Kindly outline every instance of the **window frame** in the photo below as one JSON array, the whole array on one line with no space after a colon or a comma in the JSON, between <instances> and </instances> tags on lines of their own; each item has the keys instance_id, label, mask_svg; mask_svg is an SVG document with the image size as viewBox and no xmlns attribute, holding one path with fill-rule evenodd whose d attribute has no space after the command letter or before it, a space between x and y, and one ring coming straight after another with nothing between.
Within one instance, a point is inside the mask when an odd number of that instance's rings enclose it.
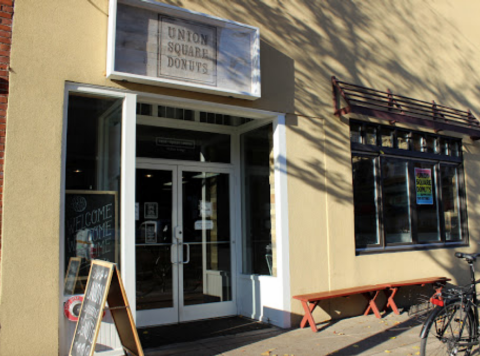
<instances>
[{"instance_id":1,"label":"window frame","mask_svg":"<svg viewBox=\"0 0 480 356\"><path fill-rule=\"evenodd\" d=\"M352 167L352 186L355 186L353 174L353 157L367 157L373 159L374 165L374 181L377 243L358 246L357 239L357 232L355 231L355 241L356 255L396 251L456 247L469 245L468 220L463 156L461 139L425 132L394 127L362 121L350 120L350 135ZM385 160L390 158L399 159L407 163L407 179L409 199L408 208L411 242L386 243L385 215L385 193L383 168ZM416 162L432 164L432 181L436 211L439 240L420 242L418 238L418 217L419 213L415 199L416 195L414 168ZM459 231L461 240L451 241L446 240L446 232L444 203L442 197L441 167L448 166L456 168L456 197L460 222ZM382 133L391 131L391 147L382 145ZM407 137L407 149L399 148L398 137ZM421 145L419 150L414 150L412 137L420 138ZM433 137L434 152L429 152L428 142L432 142ZM446 153L439 143L448 144ZM375 131L375 138L366 136ZM355 124L359 131L351 131ZM355 193L353 187L352 191L355 207ZM354 219L356 219L356 214L354 210Z\"/></svg>"}]
</instances>

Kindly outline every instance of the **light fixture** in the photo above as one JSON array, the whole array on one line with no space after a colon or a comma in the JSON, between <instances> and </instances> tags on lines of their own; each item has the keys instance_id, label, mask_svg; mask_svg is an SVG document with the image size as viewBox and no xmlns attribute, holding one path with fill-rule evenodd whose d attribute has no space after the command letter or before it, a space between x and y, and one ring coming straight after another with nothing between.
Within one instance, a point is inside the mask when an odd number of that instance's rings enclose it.
<instances>
[{"instance_id":1,"label":"light fixture","mask_svg":"<svg viewBox=\"0 0 480 356\"><path fill-rule=\"evenodd\" d=\"M154 176L151 174L146 174L145 177L150 178Z\"/></svg>"},{"instance_id":2,"label":"light fixture","mask_svg":"<svg viewBox=\"0 0 480 356\"><path fill-rule=\"evenodd\" d=\"M77 169L73 171L75 172L73 173L81 173L82 171L83 170Z\"/></svg>"}]
</instances>

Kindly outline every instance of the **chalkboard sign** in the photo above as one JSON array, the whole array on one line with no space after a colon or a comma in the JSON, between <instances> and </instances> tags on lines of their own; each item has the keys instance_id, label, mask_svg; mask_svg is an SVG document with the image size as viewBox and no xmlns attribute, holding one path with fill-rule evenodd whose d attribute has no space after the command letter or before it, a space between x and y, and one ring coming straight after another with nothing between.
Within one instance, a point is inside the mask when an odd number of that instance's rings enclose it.
<instances>
[{"instance_id":1,"label":"chalkboard sign","mask_svg":"<svg viewBox=\"0 0 480 356\"><path fill-rule=\"evenodd\" d=\"M90 260L96 259L113 262L119 262L119 248L117 191L66 190L65 203L65 265L66 267L72 257L79 257L83 259L81 267L80 276L86 277L90 267Z\"/></svg>"},{"instance_id":2,"label":"chalkboard sign","mask_svg":"<svg viewBox=\"0 0 480 356\"><path fill-rule=\"evenodd\" d=\"M65 277L64 289L64 293L65 295L69 295L74 294L80 268L81 264L81 258L79 257L71 257L68 266L67 271Z\"/></svg>"},{"instance_id":3,"label":"chalkboard sign","mask_svg":"<svg viewBox=\"0 0 480 356\"><path fill-rule=\"evenodd\" d=\"M107 295L107 286L110 284L112 276L112 266L108 264L98 263L98 261L94 261L91 266L87 286L78 320L70 354L72 356L93 355L95 347L96 338L100 327L101 319L100 315L102 315Z\"/></svg>"},{"instance_id":4,"label":"chalkboard sign","mask_svg":"<svg viewBox=\"0 0 480 356\"><path fill-rule=\"evenodd\" d=\"M70 351L69 356L92 356L95 351L96 340L98 335L106 302L116 326L119 337L125 351L134 356L144 356L123 285L117 268L115 264L103 261L96 260L92 261L86 289L81 309L77 323Z\"/></svg>"}]
</instances>

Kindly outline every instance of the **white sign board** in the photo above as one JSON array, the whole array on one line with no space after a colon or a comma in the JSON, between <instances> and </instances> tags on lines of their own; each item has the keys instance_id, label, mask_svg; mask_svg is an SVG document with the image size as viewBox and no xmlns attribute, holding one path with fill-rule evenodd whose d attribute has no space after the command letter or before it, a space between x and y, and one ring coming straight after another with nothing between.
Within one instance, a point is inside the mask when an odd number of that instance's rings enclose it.
<instances>
[{"instance_id":1,"label":"white sign board","mask_svg":"<svg viewBox=\"0 0 480 356\"><path fill-rule=\"evenodd\" d=\"M260 97L260 41L258 28L164 4L151 0L110 0L109 29L109 39L107 73L108 78L133 82L236 97L253 100Z\"/></svg>"},{"instance_id":2,"label":"white sign board","mask_svg":"<svg viewBox=\"0 0 480 356\"><path fill-rule=\"evenodd\" d=\"M197 220L199 221L195 221L194 228L196 230L213 230L213 221L209 220Z\"/></svg>"}]
</instances>

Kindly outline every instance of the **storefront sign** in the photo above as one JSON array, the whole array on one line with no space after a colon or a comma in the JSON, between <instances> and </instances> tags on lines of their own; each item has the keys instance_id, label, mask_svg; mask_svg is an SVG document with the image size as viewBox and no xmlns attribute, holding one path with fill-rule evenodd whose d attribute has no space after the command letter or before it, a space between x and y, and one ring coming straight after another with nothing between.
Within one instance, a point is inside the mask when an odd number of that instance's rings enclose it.
<instances>
[{"instance_id":1,"label":"storefront sign","mask_svg":"<svg viewBox=\"0 0 480 356\"><path fill-rule=\"evenodd\" d=\"M120 80L242 98L247 99L256 99L260 97L260 69L259 32L258 28L164 4L151 0L110 0L110 14L115 14L109 17L109 35L107 73L107 78Z\"/></svg>"},{"instance_id":2,"label":"storefront sign","mask_svg":"<svg viewBox=\"0 0 480 356\"><path fill-rule=\"evenodd\" d=\"M180 139L172 138L156 137L155 140L156 146L160 147L164 147L170 150L180 151L183 152L186 150L192 150L196 148L195 140Z\"/></svg>"},{"instance_id":3,"label":"storefront sign","mask_svg":"<svg viewBox=\"0 0 480 356\"><path fill-rule=\"evenodd\" d=\"M176 19L161 17L160 19L161 25L159 55L159 75L181 80L196 82L209 85L215 85L217 64L216 59L217 50L216 33L216 28L193 22L180 19Z\"/></svg>"},{"instance_id":4,"label":"storefront sign","mask_svg":"<svg viewBox=\"0 0 480 356\"><path fill-rule=\"evenodd\" d=\"M431 169L415 168L415 177L416 197L416 201L418 205L433 205L433 197L432 182L432 178Z\"/></svg>"}]
</instances>

